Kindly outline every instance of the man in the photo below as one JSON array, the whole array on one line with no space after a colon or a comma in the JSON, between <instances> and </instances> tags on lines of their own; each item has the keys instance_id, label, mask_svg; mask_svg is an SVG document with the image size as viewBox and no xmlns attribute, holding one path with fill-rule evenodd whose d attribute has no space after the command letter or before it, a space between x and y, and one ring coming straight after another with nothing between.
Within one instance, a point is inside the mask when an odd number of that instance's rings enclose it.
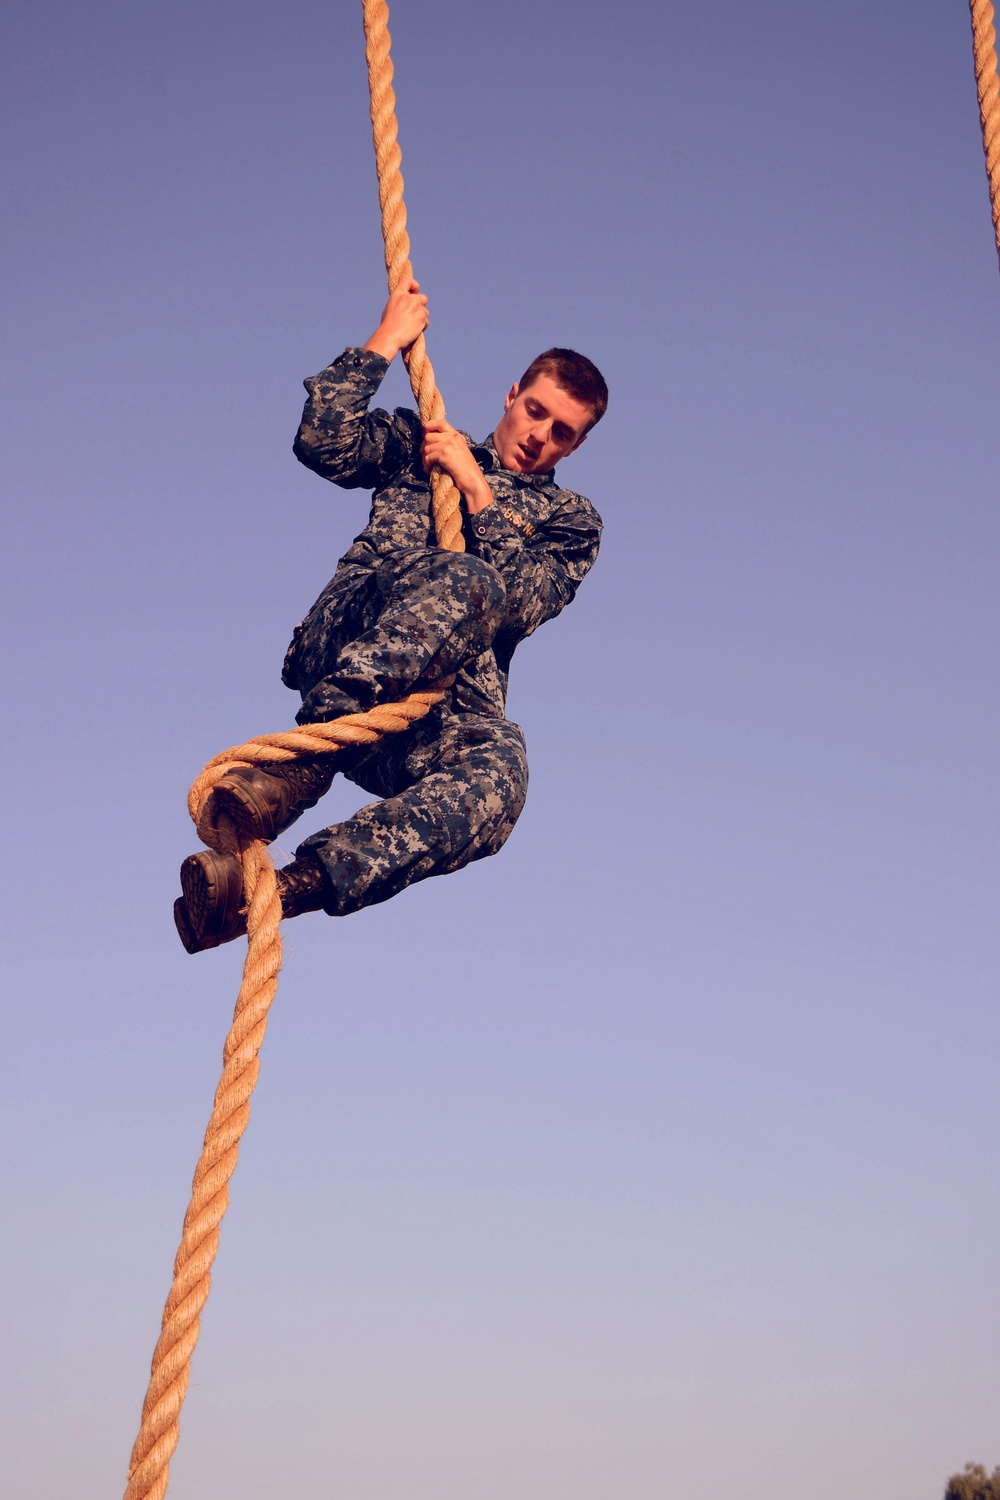
<instances>
[{"instance_id":1,"label":"man","mask_svg":"<svg viewBox=\"0 0 1000 1500\"><path fill-rule=\"evenodd\" d=\"M348 348L329 368L304 383L309 394L295 446L296 456L316 473L343 487L375 490L369 521L296 631L285 659L282 681L302 694L299 724L323 722L394 700L455 675L441 703L411 728L379 743L280 765L233 768L211 793L246 838L272 840L324 794L337 770L382 799L301 844L292 863L277 873L284 915L320 909L339 916L382 901L421 878L449 872L500 850L523 807L528 778L523 735L504 715L508 669L517 644L570 602L597 555L602 521L586 499L555 484L553 466L578 448L607 408L607 387L595 365L573 351L553 349L538 357L506 397L503 418L481 446L443 420L423 425L414 411L367 409L391 363L428 325L427 299L413 280L391 294L376 332L361 349ZM246 931L240 865L233 856L206 849L184 861L174 920L189 953L220 945ZM435 547L427 473L436 465L449 474L463 497L465 553Z\"/></svg>"}]
</instances>

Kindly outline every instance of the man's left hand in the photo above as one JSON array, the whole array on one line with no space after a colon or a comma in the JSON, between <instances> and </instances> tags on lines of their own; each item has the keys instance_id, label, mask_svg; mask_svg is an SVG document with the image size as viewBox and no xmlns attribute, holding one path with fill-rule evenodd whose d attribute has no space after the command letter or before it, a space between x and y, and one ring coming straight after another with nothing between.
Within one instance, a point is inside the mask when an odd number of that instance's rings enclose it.
<instances>
[{"instance_id":1,"label":"man's left hand","mask_svg":"<svg viewBox=\"0 0 1000 1500\"><path fill-rule=\"evenodd\" d=\"M425 423L421 452L422 461L428 473L436 466L448 473L461 493L470 514L476 514L492 502L493 496L464 436L443 418Z\"/></svg>"}]
</instances>

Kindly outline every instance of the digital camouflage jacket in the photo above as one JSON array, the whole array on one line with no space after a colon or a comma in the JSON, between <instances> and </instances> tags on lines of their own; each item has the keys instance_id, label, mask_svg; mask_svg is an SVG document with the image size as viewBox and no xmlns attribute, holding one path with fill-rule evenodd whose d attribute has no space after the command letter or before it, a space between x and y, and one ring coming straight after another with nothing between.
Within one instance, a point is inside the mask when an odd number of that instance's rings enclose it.
<instances>
[{"instance_id":1,"label":"digital camouflage jacket","mask_svg":"<svg viewBox=\"0 0 1000 1500\"><path fill-rule=\"evenodd\" d=\"M347 618L352 596L393 553L435 546L428 480L419 457L422 429L417 413L401 407L391 413L368 407L389 367L384 357L352 346L321 373L304 381L308 398L293 449L299 460L318 474L342 487L374 490L368 524L347 551L313 611L324 603L334 629L337 617ZM480 444L467 439L496 501L464 522L466 550L494 566L502 577L506 592L504 615L491 649L463 671L454 691L455 706L503 717L510 660L518 643L565 607L597 557L602 521L589 500L556 484L554 472L525 476L502 468L490 437ZM286 684L300 687L286 671Z\"/></svg>"}]
</instances>

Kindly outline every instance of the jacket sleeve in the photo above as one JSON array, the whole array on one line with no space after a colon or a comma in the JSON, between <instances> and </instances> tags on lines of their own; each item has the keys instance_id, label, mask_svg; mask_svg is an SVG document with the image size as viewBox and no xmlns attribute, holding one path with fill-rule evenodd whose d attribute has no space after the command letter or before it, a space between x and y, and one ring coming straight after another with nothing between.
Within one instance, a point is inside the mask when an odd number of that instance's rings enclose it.
<instances>
[{"instance_id":1,"label":"jacket sleeve","mask_svg":"<svg viewBox=\"0 0 1000 1500\"><path fill-rule=\"evenodd\" d=\"M390 365L381 355L349 346L329 367L304 382L308 397L292 450L299 461L322 477L346 488L379 489L418 455L422 430L417 413L400 408L391 414L381 409L367 410Z\"/></svg>"},{"instance_id":2,"label":"jacket sleeve","mask_svg":"<svg viewBox=\"0 0 1000 1500\"><path fill-rule=\"evenodd\" d=\"M505 612L501 632L513 645L559 613L573 599L578 586L597 558L602 528L601 518L588 500L569 491L560 491L561 502L546 523L527 537L504 515L497 501L468 519L466 530L471 550L498 569L506 587Z\"/></svg>"}]
</instances>

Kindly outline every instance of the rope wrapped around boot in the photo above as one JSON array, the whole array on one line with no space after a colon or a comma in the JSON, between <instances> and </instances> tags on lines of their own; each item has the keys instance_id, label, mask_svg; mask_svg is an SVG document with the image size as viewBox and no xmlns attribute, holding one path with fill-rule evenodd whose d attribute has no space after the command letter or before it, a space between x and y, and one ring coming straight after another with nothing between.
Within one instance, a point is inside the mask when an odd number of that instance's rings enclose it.
<instances>
[{"instance_id":1,"label":"rope wrapped around boot","mask_svg":"<svg viewBox=\"0 0 1000 1500\"><path fill-rule=\"evenodd\" d=\"M259 1075L259 1055L282 961L281 908L274 866L262 841L242 845L230 820L215 809L211 789L231 766L281 762L361 744L375 744L387 734L400 733L425 716L443 697L448 678L437 689L412 693L404 700L330 722L259 737L214 757L191 785L187 804L201 840L211 847L235 853L240 860L247 903L248 947L232 1025L223 1048L223 1069L198 1162L156 1348L139 1431L132 1454L125 1500L160 1500L166 1492L170 1459L179 1437L179 1418L188 1383L190 1362L200 1332L200 1316L210 1291L212 1266L219 1245L220 1223L228 1205L229 1181L237 1164L239 1143L249 1121L251 1097Z\"/></svg>"}]
</instances>

